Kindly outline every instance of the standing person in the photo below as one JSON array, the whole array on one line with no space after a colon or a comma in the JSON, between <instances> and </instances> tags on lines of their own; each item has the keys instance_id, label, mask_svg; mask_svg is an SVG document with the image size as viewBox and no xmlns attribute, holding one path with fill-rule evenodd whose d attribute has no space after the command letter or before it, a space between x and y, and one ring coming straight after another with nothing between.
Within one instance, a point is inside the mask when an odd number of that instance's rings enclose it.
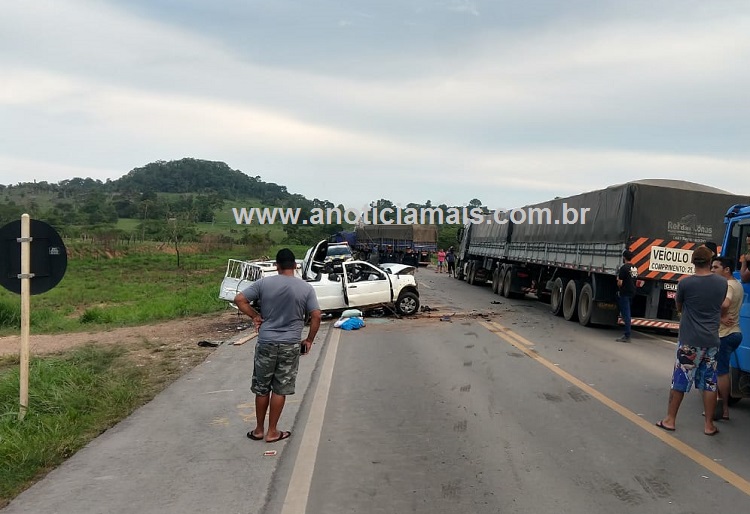
<instances>
[{"instance_id":1,"label":"standing person","mask_svg":"<svg viewBox=\"0 0 750 514\"><path fill-rule=\"evenodd\" d=\"M704 435L713 436L720 432L713 421L717 398L716 357L720 343L719 336L719 329L721 317L721 307L725 299L728 287L726 279L711 272L710 267L712 252L704 246L700 246L693 252L692 259L695 269L694 275L687 276L678 282L676 305L681 315L676 358L669 397L667 416L655 424L665 430L672 431L676 430L676 417L685 393L689 391L694 381L697 389L702 391L705 416L704 421Z\"/></svg>"},{"instance_id":2,"label":"standing person","mask_svg":"<svg viewBox=\"0 0 750 514\"><path fill-rule=\"evenodd\" d=\"M750 282L750 267L748 267L750 264L750 232L746 237L745 252L740 258L740 278L742 283L746 283Z\"/></svg>"},{"instance_id":3,"label":"standing person","mask_svg":"<svg viewBox=\"0 0 750 514\"><path fill-rule=\"evenodd\" d=\"M721 324L719 330L720 343L718 352L716 369L722 420L729 420L729 408L728 401L730 393L730 385L729 366L731 354L738 348L743 338L739 325L739 314L744 298L744 289L740 282L733 276L734 268L734 263L732 259L724 257L717 257L712 260L711 268L712 272L725 278L728 285L726 297L721 307Z\"/></svg>"},{"instance_id":4,"label":"standing person","mask_svg":"<svg viewBox=\"0 0 750 514\"><path fill-rule=\"evenodd\" d=\"M295 276L295 255L288 249L281 249L276 256L276 264L278 275L265 277L255 282L236 295L235 302L239 310L251 318L258 333L255 351L251 391L255 394L256 428L246 434L252 440L266 439L267 444L289 438L292 432L278 430L277 425L285 404L286 396L294 394L300 354L303 346L305 354L309 352L321 323L321 313L315 292L311 285ZM307 338L300 343L306 313L310 315L310 325ZM260 300L260 314L252 307L251 301ZM268 430L264 431L267 411L269 419Z\"/></svg>"},{"instance_id":5,"label":"standing person","mask_svg":"<svg viewBox=\"0 0 750 514\"><path fill-rule=\"evenodd\" d=\"M413 252L412 248L406 248L406 252L402 260L402 264L416 267L415 268L415 274L417 271L419 266L419 262L418 255Z\"/></svg>"},{"instance_id":6,"label":"standing person","mask_svg":"<svg viewBox=\"0 0 750 514\"><path fill-rule=\"evenodd\" d=\"M742 283L746 283L750 282L750 269L749 265L750 261L750 253L740 256L741 269L740 267L740 276Z\"/></svg>"},{"instance_id":7,"label":"standing person","mask_svg":"<svg viewBox=\"0 0 750 514\"><path fill-rule=\"evenodd\" d=\"M436 272L441 274L444 270L444 264L446 256L445 252L442 248L438 250L437 257L437 267Z\"/></svg>"},{"instance_id":8,"label":"standing person","mask_svg":"<svg viewBox=\"0 0 750 514\"><path fill-rule=\"evenodd\" d=\"M393 245L387 245L386 249L380 259L380 263L399 263L400 261L393 249Z\"/></svg>"},{"instance_id":9,"label":"standing person","mask_svg":"<svg viewBox=\"0 0 750 514\"><path fill-rule=\"evenodd\" d=\"M445 259L447 266L447 271L449 275L455 277L455 256L453 247L451 246L446 253Z\"/></svg>"},{"instance_id":10,"label":"standing person","mask_svg":"<svg viewBox=\"0 0 750 514\"><path fill-rule=\"evenodd\" d=\"M618 297L618 303L624 326L624 335L615 340L618 342L630 342L631 334L631 313L632 301L636 291L636 280L638 275L638 271L631 261L635 255L630 251L626 249L623 253L623 264L620 268L617 275Z\"/></svg>"}]
</instances>

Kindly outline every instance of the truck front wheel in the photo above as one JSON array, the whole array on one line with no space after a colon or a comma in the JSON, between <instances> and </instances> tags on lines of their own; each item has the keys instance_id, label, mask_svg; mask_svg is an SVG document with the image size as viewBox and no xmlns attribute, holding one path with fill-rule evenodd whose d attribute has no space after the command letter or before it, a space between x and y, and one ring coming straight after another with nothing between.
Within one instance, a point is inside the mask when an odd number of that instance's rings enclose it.
<instances>
[{"instance_id":1,"label":"truck front wheel","mask_svg":"<svg viewBox=\"0 0 750 514\"><path fill-rule=\"evenodd\" d=\"M475 285L476 281L476 268L477 266L475 262L473 262L469 264L469 268L467 281L469 285Z\"/></svg>"},{"instance_id":2,"label":"truck front wheel","mask_svg":"<svg viewBox=\"0 0 750 514\"><path fill-rule=\"evenodd\" d=\"M415 293L409 292L404 292L399 297L395 305L397 313L403 316L410 316L417 313L420 305L419 298Z\"/></svg>"},{"instance_id":3,"label":"truck front wheel","mask_svg":"<svg viewBox=\"0 0 750 514\"><path fill-rule=\"evenodd\" d=\"M459 280L464 280L464 263L460 260L456 262L456 265L455 278Z\"/></svg>"}]
</instances>

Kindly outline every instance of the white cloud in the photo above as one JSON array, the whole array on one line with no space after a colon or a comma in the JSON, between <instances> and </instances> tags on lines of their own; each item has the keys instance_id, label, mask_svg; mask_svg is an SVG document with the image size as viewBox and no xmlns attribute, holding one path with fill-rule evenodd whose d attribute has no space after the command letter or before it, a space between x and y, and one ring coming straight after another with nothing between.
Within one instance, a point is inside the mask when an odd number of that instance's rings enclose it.
<instances>
[{"instance_id":1,"label":"white cloud","mask_svg":"<svg viewBox=\"0 0 750 514\"><path fill-rule=\"evenodd\" d=\"M444 5L448 10L458 12L471 14L475 16L479 16L479 11L475 1L469 0L450 0Z\"/></svg>"},{"instance_id":2,"label":"white cloud","mask_svg":"<svg viewBox=\"0 0 750 514\"><path fill-rule=\"evenodd\" d=\"M103 3L72 1L9 3L0 19L0 165L0 171L13 170L7 181L48 177L49 170L113 178L153 160L187 156L227 161L230 166L287 185L292 191L337 201L356 197L356 204L386 196L405 203L430 199L435 203L454 203L477 197L490 204L489 196L503 198L503 204L575 193L633 179L651 177L681 178L714 185L742 184L750 161L747 138L750 37L750 18L746 10L698 17L687 8L668 17L589 19L572 16L521 26L492 27L492 18L483 14L477 28L434 48L404 46L361 57L356 46L340 48L331 60L352 65L294 68L289 60L264 64L254 57L263 48L178 27L173 20L138 15ZM380 19L378 11L324 13L333 33L351 33ZM475 16L447 16L471 23L479 13L476 2L456 0L439 6ZM300 54L334 46L314 39L290 42L287 52ZM420 28L434 22L425 9L419 15ZM724 147L707 144L720 133ZM348 30L334 30L338 19ZM435 24L436 42L444 35ZM381 37L398 39L398 31Z\"/></svg>"},{"instance_id":3,"label":"white cloud","mask_svg":"<svg viewBox=\"0 0 750 514\"><path fill-rule=\"evenodd\" d=\"M121 170L96 167L69 165L42 160L15 158L0 154L0 184L15 184L21 182L39 182L43 181L54 183L77 177L85 178L89 177L103 182L109 179L118 179L124 174Z\"/></svg>"}]
</instances>

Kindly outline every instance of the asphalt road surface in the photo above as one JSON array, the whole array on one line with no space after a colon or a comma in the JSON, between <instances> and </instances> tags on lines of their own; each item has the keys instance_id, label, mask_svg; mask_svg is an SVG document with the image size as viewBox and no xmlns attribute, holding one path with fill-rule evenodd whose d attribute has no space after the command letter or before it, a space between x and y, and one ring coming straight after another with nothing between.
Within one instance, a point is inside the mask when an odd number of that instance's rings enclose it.
<instances>
[{"instance_id":1,"label":"asphalt road surface","mask_svg":"<svg viewBox=\"0 0 750 514\"><path fill-rule=\"evenodd\" d=\"M366 328L351 333L332 329L300 410L295 441L279 462L264 511L268 513L559 513L669 513L744 512L750 509L750 400L741 401L731 412L731 422L717 422L721 432L712 438L703 434L702 406L698 392L686 394L674 432L665 432L653 424L665 415L675 348L673 336L635 333L631 343L615 343L619 330L586 328L550 315L545 305L530 299L508 300L492 294L490 287L475 286L423 269L417 275L424 305L431 307L430 317L409 320L369 319Z\"/></svg>"},{"instance_id":2,"label":"asphalt road surface","mask_svg":"<svg viewBox=\"0 0 750 514\"><path fill-rule=\"evenodd\" d=\"M475 286L423 269L418 274L422 303L433 310L413 319L367 318L367 327L348 333L325 324L310 355L301 360L297 394L289 398L279 428L292 431L292 438L271 445L244 437L256 418L249 386L254 346L229 344L251 337L240 332L207 359L121 423L101 435L3 509L3 514L131 514L165 514L511 513L664 513L750 512L750 400L744 400L730 411L731 421L717 423L721 432L713 437L704 436L700 393L687 394L677 420L677 432L665 432L653 424L665 415L675 349L674 336L636 333L630 343L616 343L620 330L587 328L550 315L547 306L531 299L509 300L492 294L490 288Z\"/></svg>"}]
</instances>

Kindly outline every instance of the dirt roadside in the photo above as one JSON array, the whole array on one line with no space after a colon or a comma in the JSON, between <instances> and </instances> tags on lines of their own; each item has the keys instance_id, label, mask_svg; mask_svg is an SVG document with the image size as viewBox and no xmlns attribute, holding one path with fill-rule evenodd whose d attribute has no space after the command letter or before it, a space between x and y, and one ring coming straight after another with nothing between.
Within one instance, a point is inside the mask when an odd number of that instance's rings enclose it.
<instances>
[{"instance_id":1,"label":"dirt roadside","mask_svg":"<svg viewBox=\"0 0 750 514\"><path fill-rule=\"evenodd\" d=\"M30 351L32 355L39 355L57 353L89 343L111 345L141 346L145 343L166 347L198 348L197 343L201 341L219 342L226 341L242 331L247 334L248 318L244 316L238 317L235 310L225 312L195 317L178 319L160 323L139 326L118 328L104 331L82 332L48 335L31 335ZM0 337L0 356L20 354L20 335Z\"/></svg>"}]
</instances>

